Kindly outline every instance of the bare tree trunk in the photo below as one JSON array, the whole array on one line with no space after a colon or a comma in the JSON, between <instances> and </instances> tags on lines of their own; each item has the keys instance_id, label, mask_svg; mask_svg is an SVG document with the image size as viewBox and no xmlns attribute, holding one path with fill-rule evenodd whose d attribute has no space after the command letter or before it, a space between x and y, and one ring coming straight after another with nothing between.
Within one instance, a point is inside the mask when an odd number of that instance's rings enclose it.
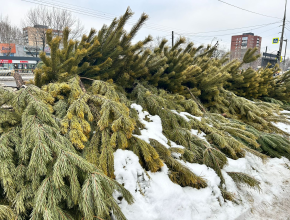
<instances>
[{"instance_id":1,"label":"bare tree trunk","mask_svg":"<svg viewBox=\"0 0 290 220\"><path fill-rule=\"evenodd\" d=\"M28 46L26 48L33 58L34 57L35 57L33 53L32 52L31 48ZM36 57L37 57L37 56L36 55Z\"/></svg>"},{"instance_id":2,"label":"bare tree trunk","mask_svg":"<svg viewBox=\"0 0 290 220\"><path fill-rule=\"evenodd\" d=\"M43 46L43 51L42 49L43 53L45 49L46 44L45 46L46 40L44 37L42 40ZM46 37L46 36L45 35L45 37Z\"/></svg>"},{"instance_id":3,"label":"bare tree trunk","mask_svg":"<svg viewBox=\"0 0 290 220\"><path fill-rule=\"evenodd\" d=\"M13 74L16 84L17 88L20 89L24 84L24 82L21 76L18 72L14 72L14 74Z\"/></svg>"},{"instance_id":4,"label":"bare tree trunk","mask_svg":"<svg viewBox=\"0 0 290 220\"><path fill-rule=\"evenodd\" d=\"M9 56L11 53L11 45L12 44L8 43L8 50L6 56Z\"/></svg>"},{"instance_id":5,"label":"bare tree trunk","mask_svg":"<svg viewBox=\"0 0 290 220\"><path fill-rule=\"evenodd\" d=\"M37 47L38 49L37 43L37 39L36 41L36 57L38 57L37 54L38 56L37 51Z\"/></svg>"}]
</instances>

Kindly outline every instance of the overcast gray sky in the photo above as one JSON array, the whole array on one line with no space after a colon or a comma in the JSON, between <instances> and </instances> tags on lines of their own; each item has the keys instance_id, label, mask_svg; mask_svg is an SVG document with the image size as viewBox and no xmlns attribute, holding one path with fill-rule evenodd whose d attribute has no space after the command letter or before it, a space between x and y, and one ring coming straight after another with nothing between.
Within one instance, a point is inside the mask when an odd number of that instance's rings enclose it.
<instances>
[{"instance_id":1,"label":"overcast gray sky","mask_svg":"<svg viewBox=\"0 0 290 220\"><path fill-rule=\"evenodd\" d=\"M148 13L149 17L147 24L142 29L134 40L142 39L149 34L154 37L161 36L171 40L171 31L175 31L177 39L179 33L190 39L196 44L207 44L219 40L222 48L230 48L231 35L237 35L246 32L251 32L262 37L262 51L265 51L265 47L268 46L268 52L276 52L278 49L278 45L272 45L272 37L280 37L281 27L285 1L286 0L223 0L223 1L251 11L278 18L267 17L255 14L230 6L217 0L117 0L58 0L49 0L53 4L58 4L62 3L77 6L78 10L89 11L95 16L90 16L77 13L73 13L84 23L87 30L93 27L99 30L103 24L109 24L112 17L122 15L129 5L135 14L131 20L134 21L138 19L142 12ZM36 0L0 0L0 15L9 16L13 24L20 25L21 21L29 9L38 5L31 2ZM290 22L287 23L287 29L285 29L285 37L290 39ZM290 41L287 53L290 57ZM234 29L236 30L220 31L226 29ZM99 18L104 15L107 19ZM290 2L287 8L290 11ZM290 12L289 14L288 20L290 21ZM208 32L198 34L198 32ZM39 2L46 0L37 0ZM257 25L269 24L262 26Z\"/></svg>"}]
</instances>

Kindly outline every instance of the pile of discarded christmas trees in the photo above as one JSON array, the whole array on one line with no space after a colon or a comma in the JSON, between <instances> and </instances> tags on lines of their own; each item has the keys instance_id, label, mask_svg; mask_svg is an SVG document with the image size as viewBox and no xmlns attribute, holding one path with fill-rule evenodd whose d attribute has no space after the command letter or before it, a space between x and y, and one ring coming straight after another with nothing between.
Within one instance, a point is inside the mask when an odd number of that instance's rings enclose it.
<instances>
[{"instance_id":1,"label":"pile of discarded christmas trees","mask_svg":"<svg viewBox=\"0 0 290 220\"><path fill-rule=\"evenodd\" d=\"M220 189L225 200L235 201L234 195L226 189L221 169L227 162L227 158L237 159L245 156L248 151L264 160L270 157L283 157L290 158L290 144L288 134L276 127L275 122L288 123L286 114L279 113L283 108L287 110L290 99L290 72L274 79L273 74L278 71L278 67L255 70L251 68L241 70L242 65L257 60L256 49L248 50L242 62L234 61L229 62L228 55L217 59L214 55L216 47L195 47L192 42L186 44L184 38L180 38L173 47L168 47L165 39L156 47L149 50L146 46L153 38L149 36L134 45L132 40L148 17L145 13L128 33L124 30L124 26L133 13L128 9L125 14L97 32L93 29L79 41L69 40L69 29L64 29L62 37L53 37L52 31L47 31L47 41L51 49L50 58L44 52L40 55L43 65L36 70L34 80L24 83L19 74L15 74L18 91L0 86L0 219L110 219L112 214L117 219L126 219L117 203L117 199L125 199L129 204L134 202L131 194L120 184L114 180L114 153L118 148L133 151L139 158L139 162L146 171L158 172L164 164L169 168L169 176L172 181L182 186L201 188L207 187L207 180L195 174L181 162L200 163L214 169L221 180ZM163 130L169 144L173 142L185 148L167 147L152 138L148 143L138 137L144 128L135 109L130 106L134 103L140 105L152 115L157 115L161 118ZM244 173L228 172L229 176L237 183L242 183L259 190L259 181ZM191 128L204 133L206 141L191 133ZM112 197L114 191L119 191L122 196L117 198ZM186 118L177 113L186 112Z\"/></svg>"}]
</instances>

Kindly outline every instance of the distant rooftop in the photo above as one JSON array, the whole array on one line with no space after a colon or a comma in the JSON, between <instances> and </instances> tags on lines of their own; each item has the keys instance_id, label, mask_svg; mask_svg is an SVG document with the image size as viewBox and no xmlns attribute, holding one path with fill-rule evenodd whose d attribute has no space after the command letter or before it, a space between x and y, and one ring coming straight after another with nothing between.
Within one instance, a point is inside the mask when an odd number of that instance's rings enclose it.
<instances>
[{"instance_id":1,"label":"distant rooftop","mask_svg":"<svg viewBox=\"0 0 290 220\"><path fill-rule=\"evenodd\" d=\"M41 28L48 29L48 26L42 25L34 25L34 28Z\"/></svg>"},{"instance_id":2,"label":"distant rooftop","mask_svg":"<svg viewBox=\"0 0 290 220\"><path fill-rule=\"evenodd\" d=\"M254 36L254 33L243 33L243 35L250 35Z\"/></svg>"}]
</instances>

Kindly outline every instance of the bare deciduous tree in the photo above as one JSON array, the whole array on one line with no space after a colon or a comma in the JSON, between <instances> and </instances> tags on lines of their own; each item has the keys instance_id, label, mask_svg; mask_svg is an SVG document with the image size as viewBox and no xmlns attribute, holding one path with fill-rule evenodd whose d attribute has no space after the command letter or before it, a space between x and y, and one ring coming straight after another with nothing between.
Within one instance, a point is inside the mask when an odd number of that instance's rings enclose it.
<instances>
[{"instance_id":1,"label":"bare deciduous tree","mask_svg":"<svg viewBox=\"0 0 290 220\"><path fill-rule=\"evenodd\" d=\"M70 28L71 32L70 39L77 39L82 35L84 31L84 27L81 23L79 19L75 18L72 13L66 10L53 8L53 9L48 8L43 6L39 6L32 9L28 12L25 20L23 23L23 29L27 37L27 41L26 41L29 46L33 46L37 49L40 48L44 51L46 44L46 33L47 29L52 29L54 34L54 35L62 36L62 30L66 27Z\"/></svg>"},{"instance_id":2,"label":"bare deciduous tree","mask_svg":"<svg viewBox=\"0 0 290 220\"><path fill-rule=\"evenodd\" d=\"M54 29L58 36L60 36L64 28L67 27L71 29L70 35L70 39L77 39L81 37L84 32L84 27L79 19L78 19L74 17L73 16L71 12L64 10L57 9L53 8L51 12L51 18L52 16L51 22L52 20L51 28Z\"/></svg>"},{"instance_id":3,"label":"bare deciduous tree","mask_svg":"<svg viewBox=\"0 0 290 220\"><path fill-rule=\"evenodd\" d=\"M22 32L17 26L13 26L9 20L9 18L0 16L0 43L3 43L8 44L7 50L7 55L9 56L11 52L11 49L12 45L10 44L23 44L23 36Z\"/></svg>"},{"instance_id":4,"label":"bare deciduous tree","mask_svg":"<svg viewBox=\"0 0 290 220\"><path fill-rule=\"evenodd\" d=\"M51 25L51 16L49 12L46 8L41 6L30 10L27 14L26 20L25 20L24 24L25 28L23 29L25 34L29 40L27 43L31 46L35 46L35 48L37 48L41 45L43 47L43 51L46 44L46 31Z\"/></svg>"}]
</instances>

